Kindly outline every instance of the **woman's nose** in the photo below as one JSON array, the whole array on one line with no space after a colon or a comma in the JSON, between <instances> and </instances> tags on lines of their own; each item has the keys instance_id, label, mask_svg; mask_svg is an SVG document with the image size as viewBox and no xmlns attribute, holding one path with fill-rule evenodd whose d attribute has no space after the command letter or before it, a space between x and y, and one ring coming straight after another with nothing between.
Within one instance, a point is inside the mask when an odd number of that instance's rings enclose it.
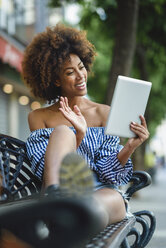
<instances>
[{"instance_id":1,"label":"woman's nose","mask_svg":"<svg viewBox=\"0 0 166 248\"><path fill-rule=\"evenodd\" d=\"M77 76L80 80L81 79L84 77L83 72L82 73L79 69L77 72Z\"/></svg>"}]
</instances>

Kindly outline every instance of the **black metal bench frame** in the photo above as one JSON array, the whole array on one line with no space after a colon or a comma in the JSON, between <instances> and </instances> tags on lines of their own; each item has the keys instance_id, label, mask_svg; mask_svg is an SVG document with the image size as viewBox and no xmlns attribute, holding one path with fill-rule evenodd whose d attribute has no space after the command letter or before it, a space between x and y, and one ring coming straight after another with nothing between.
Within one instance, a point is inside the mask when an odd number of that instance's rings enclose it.
<instances>
[{"instance_id":1,"label":"black metal bench frame","mask_svg":"<svg viewBox=\"0 0 166 248\"><path fill-rule=\"evenodd\" d=\"M40 200L41 181L33 175L30 166L30 162L27 157L26 152L25 142L7 135L0 134L0 173L2 182L2 186L0 190L0 235L3 228L8 229L34 247L42 247L40 248L48 247L50 248L55 247L54 239L47 237L44 241L35 229L36 221L34 214L27 219L24 214L25 209L33 208L34 201L37 201L38 206L38 210L35 214L42 219L43 212L45 207L55 203L53 200L49 202ZM156 225L156 219L152 212L145 210L131 214L131 216L118 223L107 226L104 230L97 235L84 246L86 248L96 248L100 247L107 248L142 248L146 246L152 238ZM135 171L132 177L129 185L126 191L127 198L129 200L135 192L147 186L151 183L151 179L148 173L141 171ZM28 226L20 234L20 229L24 229L18 225L24 220L25 217ZM16 224L11 224L11 220L19 211L20 217ZM132 235L135 238L131 245L129 240ZM136 227L136 223L140 224L142 230L141 231ZM28 232L25 230L29 227Z\"/></svg>"}]
</instances>

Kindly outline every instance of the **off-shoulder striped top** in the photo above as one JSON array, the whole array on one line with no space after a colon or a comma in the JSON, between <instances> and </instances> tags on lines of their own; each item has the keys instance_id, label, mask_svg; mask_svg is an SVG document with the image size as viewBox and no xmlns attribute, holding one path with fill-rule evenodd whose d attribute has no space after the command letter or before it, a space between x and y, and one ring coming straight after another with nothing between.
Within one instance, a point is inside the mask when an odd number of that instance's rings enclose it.
<instances>
[{"instance_id":1,"label":"off-shoulder striped top","mask_svg":"<svg viewBox=\"0 0 166 248\"><path fill-rule=\"evenodd\" d=\"M103 127L89 127L84 138L81 143L76 152L81 155L86 160L89 165L91 169L96 175L98 180L103 183L108 184L112 184L116 186L122 185L127 183L130 179L132 175L133 169L132 163L130 157L125 166L122 166L117 157L117 155L123 147L120 143L120 140L118 136L105 135L104 130L106 129ZM42 179L44 167L44 157L49 140L49 138L54 128L45 128L32 131L26 142L27 153L32 165L32 169L35 175L41 179ZM70 128L75 132L75 128L71 127Z\"/></svg>"}]
</instances>

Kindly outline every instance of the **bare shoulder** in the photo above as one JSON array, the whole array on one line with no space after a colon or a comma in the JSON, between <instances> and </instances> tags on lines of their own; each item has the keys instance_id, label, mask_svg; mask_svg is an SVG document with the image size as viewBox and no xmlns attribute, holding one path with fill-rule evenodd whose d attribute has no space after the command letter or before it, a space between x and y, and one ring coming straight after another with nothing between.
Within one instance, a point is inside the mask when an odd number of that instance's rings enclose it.
<instances>
[{"instance_id":1,"label":"bare shoulder","mask_svg":"<svg viewBox=\"0 0 166 248\"><path fill-rule=\"evenodd\" d=\"M103 112L104 111L109 112L110 108L110 106L105 104L97 104L97 108L99 112Z\"/></svg>"},{"instance_id":2,"label":"bare shoulder","mask_svg":"<svg viewBox=\"0 0 166 248\"><path fill-rule=\"evenodd\" d=\"M95 116L97 122L100 123L100 126L105 126L107 121L108 115L110 110L110 106L106 105L107 104L102 104L90 101L89 100L90 109L93 109L95 113L96 118Z\"/></svg>"},{"instance_id":3,"label":"bare shoulder","mask_svg":"<svg viewBox=\"0 0 166 248\"><path fill-rule=\"evenodd\" d=\"M45 117L44 119L45 113L44 115L45 111L45 108L39 108L41 109L37 109L32 111L28 114L28 121L30 130L33 131L37 129L43 128L47 127L45 125L45 119L44 121Z\"/></svg>"},{"instance_id":4,"label":"bare shoulder","mask_svg":"<svg viewBox=\"0 0 166 248\"><path fill-rule=\"evenodd\" d=\"M97 107L97 112L99 115L102 121L102 126L105 126L106 124L110 109L110 106L109 106L105 104L98 104Z\"/></svg>"}]
</instances>

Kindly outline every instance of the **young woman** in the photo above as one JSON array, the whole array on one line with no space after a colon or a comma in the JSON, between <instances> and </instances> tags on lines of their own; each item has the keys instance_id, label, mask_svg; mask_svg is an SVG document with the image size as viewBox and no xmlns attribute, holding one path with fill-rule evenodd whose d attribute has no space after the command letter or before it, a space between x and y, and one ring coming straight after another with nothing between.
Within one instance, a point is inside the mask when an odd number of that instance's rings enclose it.
<instances>
[{"instance_id":1,"label":"young woman","mask_svg":"<svg viewBox=\"0 0 166 248\"><path fill-rule=\"evenodd\" d=\"M94 192L92 197L97 203L99 211L102 217L104 225L122 220L126 216L126 211L123 197L116 188L118 186L128 182L132 174L132 162L129 158L138 146L139 146L148 138L149 134L144 117L140 115L141 124L132 122L130 128L137 136L128 140L123 148L119 143L118 137L103 134L110 107L106 105L96 103L86 98L87 90L88 75L96 53L93 45L87 40L85 32L59 24L53 28L49 28L44 32L38 34L27 48L24 55L23 66L23 76L25 81L35 96L47 101L52 102L52 105L38 109L29 113L28 120L31 133L27 141L27 152L32 164L32 169L36 175L43 181L46 192L56 191L59 186L65 189L74 185L72 190L80 191L90 187L92 183L90 172L83 161L79 158L74 166L74 162L69 154L75 152L85 159L93 173L94 179Z\"/></svg>"}]
</instances>

